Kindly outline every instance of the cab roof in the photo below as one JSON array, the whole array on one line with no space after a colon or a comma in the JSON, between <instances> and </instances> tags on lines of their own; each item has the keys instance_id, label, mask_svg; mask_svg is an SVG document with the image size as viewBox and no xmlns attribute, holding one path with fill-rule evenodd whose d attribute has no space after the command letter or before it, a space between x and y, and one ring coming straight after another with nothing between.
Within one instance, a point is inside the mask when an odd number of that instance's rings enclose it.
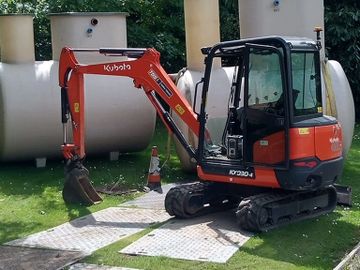
<instances>
[{"instance_id":1,"label":"cab roof","mask_svg":"<svg viewBox=\"0 0 360 270\"><path fill-rule=\"evenodd\" d=\"M318 44L314 40L307 38L303 37L281 36L266 36L262 37L258 37L229 41L222 42L217 44L212 47L202 48L203 54L215 54L219 50L225 49L226 50L230 49L230 50L243 47L248 44L263 45L278 47L282 47L286 50L308 50L310 51L319 50Z\"/></svg>"}]
</instances>

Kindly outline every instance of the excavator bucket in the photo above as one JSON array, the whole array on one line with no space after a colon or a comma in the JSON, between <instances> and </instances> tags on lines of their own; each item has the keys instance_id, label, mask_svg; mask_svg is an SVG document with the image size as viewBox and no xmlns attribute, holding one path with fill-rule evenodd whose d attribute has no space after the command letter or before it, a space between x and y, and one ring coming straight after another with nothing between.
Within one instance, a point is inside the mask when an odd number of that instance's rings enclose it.
<instances>
[{"instance_id":1,"label":"excavator bucket","mask_svg":"<svg viewBox=\"0 0 360 270\"><path fill-rule=\"evenodd\" d=\"M64 201L67 203L79 203L85 205L91 205L99 203L103 200L96 191L90 181L89 177L89 173L87 169L79 162L75 163L71 163L65 166L65 181L63 191L62 193Z\"/></svg>"}]
</instances>

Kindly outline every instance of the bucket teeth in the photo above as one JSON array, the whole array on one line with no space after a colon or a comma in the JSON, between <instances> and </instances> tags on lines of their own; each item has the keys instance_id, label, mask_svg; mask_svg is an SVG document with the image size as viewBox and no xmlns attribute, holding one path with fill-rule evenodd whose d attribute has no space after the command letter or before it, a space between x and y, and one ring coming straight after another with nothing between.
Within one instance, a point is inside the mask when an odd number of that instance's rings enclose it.
<instances>
[{"instance_id":1,"label":"bucket teeth","mask_svg":"<svg viewBox=\"0 0 360 270\"><path fill-rule=\"evenodd\" d=\"M65 181L63 191L62 193L64 201L67 203L79 203L85 205L91 205L99 203L103 200L98 194L95 189L90 182L88 170L79 162L76 164L68 164L65 169Z\"/></svg>"}]
</instances>

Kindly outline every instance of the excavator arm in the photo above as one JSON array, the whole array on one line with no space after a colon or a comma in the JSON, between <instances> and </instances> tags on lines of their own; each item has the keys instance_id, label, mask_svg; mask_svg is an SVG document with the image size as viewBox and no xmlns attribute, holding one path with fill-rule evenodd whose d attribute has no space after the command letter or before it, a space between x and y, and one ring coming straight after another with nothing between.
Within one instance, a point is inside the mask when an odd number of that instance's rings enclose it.
<instances>
[{"instance_id":1,"label":"excavator arm","mask_svg":"<svg viewBox=\"0 0 360 270\"><path fill-rule=\"evenodd\" d=\"M62 90L62 121L66 131L66 124L71 116L73 131L73 143L69 144L66 141L66 132L64 136L63 154L66 159L70 159L74 157L83 158L85 155L85 150L84 139L85 135L84 126L85 121L84 108L84 74L91 74L117 76L121 76L133 78L135 87L143 89L146 95L154 106L169 131L177 136L191 156L195 157L195 152L186 142L181 133L177 128L170 116L164 109L159 101L157 94L178 115L198 137L199 123L197 120L197 116L193 111L187 100L183 98L170 78L160 64L160 53L153 49L101 49L92 51L102 54L107 54L119 56L128 56L138 58L135 60L127 60L118 62L88 65L79 64L75 56L74 52L90 51L65 48L61 52L59 72L59 84Z\"/></svg>"},{"instance_id":2,"label":"excavator arm","mask_svg":"<svg viewBox=\"0 0 360 270\"><path fill-rule=\"evenodd\" d=\"M192 109L186 99L181 96L176 86L163 68L160 63L160 53L154 49L105 49L89 50L64 48L61 54L59 64L59 84L61 88L61 98L63 133L63 139L62 152L64 157L67 161L67 166L65 170L65 186L63 192L64 200L68 202L82 202L87 204L91 204L101 200L91 185L88 177L88 173L81 163L85 156L85 115L84 84L84 74L90 74L117 76L132 77L135 88L142 88L149 99L156 109L160 117L166 126L170 133L174 133L192 158L196 158L195 150L187 142L180 130L178 129L171 116L162 106L159 97L185 122L195 135L199 136L199 127L198 116ZM75 53L88 52L90 51L101 54L115 56L121 56L135 58L117 62L84 65L79 63L76 58ZM67 141L68 134L67 129L67 123L71 118L73 139L71 143Z\"/></svg>"}]
</instances>

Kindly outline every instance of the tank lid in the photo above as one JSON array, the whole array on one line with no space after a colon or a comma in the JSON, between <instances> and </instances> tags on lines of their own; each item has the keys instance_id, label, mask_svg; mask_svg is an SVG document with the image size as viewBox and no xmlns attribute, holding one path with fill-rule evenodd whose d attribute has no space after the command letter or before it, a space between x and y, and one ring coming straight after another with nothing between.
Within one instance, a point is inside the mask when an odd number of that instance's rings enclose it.
<instances>
[{"instance_id":1,"label":"tank lid","mask_svg":"<svg viewBox=\"0 0 360 270\"><path fill-rule=\"evenodd\" d=\"M0 17L11 16L29 16L34 17L34 14L30 13L6 13L8 14L3 13L5 14L0 14Z\"/></svg>"},{"instance_id":2,"label":"tank lid","mask_svg":"<svg viewBox=\"0 0 360 270\"><path fill-rule=\"evenodd\" d=\"M65 12L61 13L50 13L46 15L50 17L53 16L119 16L117 15L124 16L129 16L129 13L125 12Z\"/></svg>"}]
</instances>

